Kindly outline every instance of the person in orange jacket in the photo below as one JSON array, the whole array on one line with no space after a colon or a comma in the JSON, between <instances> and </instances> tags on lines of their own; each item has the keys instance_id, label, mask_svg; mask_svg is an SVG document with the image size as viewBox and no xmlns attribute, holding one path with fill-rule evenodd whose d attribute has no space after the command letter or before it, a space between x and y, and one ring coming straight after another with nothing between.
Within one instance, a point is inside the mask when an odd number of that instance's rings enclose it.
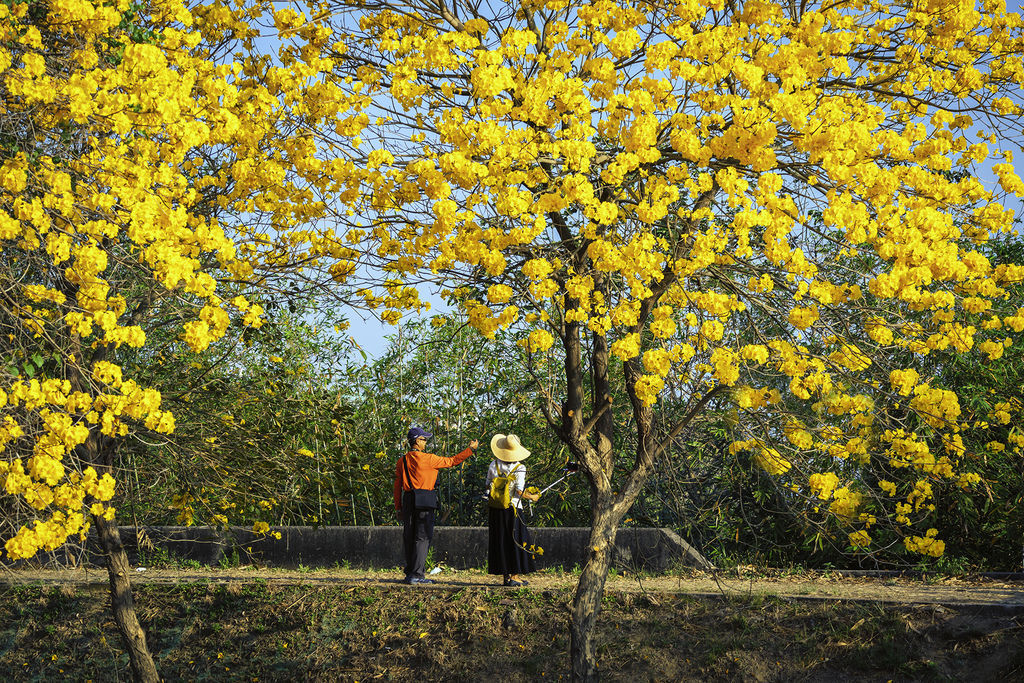
<instances>
[{"instance_id":1,"label":"person in orange jacket","mask_svg":"<svg viewBox=\"0 0 1024 683\"><path fill-rule=\"evenodd\" d=\"M478 444L477 439L472 440L467 448L454 457L443 457L423 451L432 434L419 427L413 427L408 432L409 450L396 463L394 491L394 502L399 521L404 523L403 543L406 562L404 582L412 585L434 583L425 577L426 559L433 534L437 501L435 487L438 470L458 465L472 455Z\"/></svg>"}]
</instances>

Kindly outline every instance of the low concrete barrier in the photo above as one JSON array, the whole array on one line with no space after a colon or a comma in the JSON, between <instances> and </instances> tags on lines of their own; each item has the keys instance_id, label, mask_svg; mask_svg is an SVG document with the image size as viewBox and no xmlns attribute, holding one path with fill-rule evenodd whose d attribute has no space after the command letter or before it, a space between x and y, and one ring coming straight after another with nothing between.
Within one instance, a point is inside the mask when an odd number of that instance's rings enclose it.
<instances>
[{"instance_id":1,"label":"low concrete barrier","mask_svg":"<svg viewBox=\"0 0 1024 683\"><path fill-rule=\"evenodd\" d=\"M144 564L157 558L217 565L255 564L277 567L332 567L338 565L366 568L395 568L404 565L402 549L402 526L305 527L272 527L268 535L258 535L244 527L232 527L226 530L200 527L119 527L123 543L133 564ZM614 562L618 568L659 572L678 564L707 567L707 560L671 530L658 528L623 528L617 532ZM438 526L432 544L432 560L459 569L487 566L488 529L480 527L458 527ZM538 568L582 566L586 562L589 544L589 527L531 528L533 543L544 550L536 559ZM93 564L99 560L95 539L91 539L85 558Z\"/></svg>"}]
</instances>

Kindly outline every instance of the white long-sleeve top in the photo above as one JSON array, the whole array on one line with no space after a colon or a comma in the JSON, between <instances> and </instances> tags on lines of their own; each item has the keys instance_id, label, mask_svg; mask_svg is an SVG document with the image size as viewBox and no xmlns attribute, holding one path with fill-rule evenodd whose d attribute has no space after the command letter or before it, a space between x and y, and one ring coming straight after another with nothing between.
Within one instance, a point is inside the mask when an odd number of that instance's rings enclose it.
<instances>
[{"instance_id":1,"label":"white long-sleeve top","mask_svg":"<svg viewBox=\"0 0 1024 683\"><path fill-rule=\"evenodd\" d=\"M485 495L489 495L493 479L498 476L512 476L510 506L516 508L522 508L521 493L526 489L526 469L522 462L510 463L493 459L488 468L486 483Z\"/></svg>"}]
</instances>

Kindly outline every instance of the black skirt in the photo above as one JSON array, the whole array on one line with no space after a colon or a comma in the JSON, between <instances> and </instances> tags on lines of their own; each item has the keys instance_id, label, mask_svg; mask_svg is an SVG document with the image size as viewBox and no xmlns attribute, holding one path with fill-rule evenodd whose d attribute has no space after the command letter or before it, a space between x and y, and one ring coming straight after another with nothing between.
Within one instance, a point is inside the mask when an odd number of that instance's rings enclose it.
<instances>
[{"instance_id":1,"label":"black skirt","mask_svg":"<svg viewBox=\"0 0 1024 683\"><path fill-rule=\"evenodd\" d=\"M522 511L511 507L507 509L489 508L489 530L488 573L494 575L513 575L534 572L535 568L533 555L527 549L532 543L528 527L522 520Z\"/></svg>"}]
</instances>

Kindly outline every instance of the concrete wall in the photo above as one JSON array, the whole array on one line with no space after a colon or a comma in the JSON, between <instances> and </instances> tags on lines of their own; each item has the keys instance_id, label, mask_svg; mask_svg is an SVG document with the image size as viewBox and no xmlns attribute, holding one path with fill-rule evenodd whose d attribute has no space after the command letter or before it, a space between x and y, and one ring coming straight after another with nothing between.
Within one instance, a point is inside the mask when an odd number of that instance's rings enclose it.
<instances>
[{"instance_id":1,"label":"concrete wall","mask_svg":"<svg viewBox=\"0 0 1024 683\"><path fill-rule=\"evenodd\" d=\"M308 567L330 567L340 564L368 568L395 568L404 565L402 553L402 528L398 526L350 527L271 527L271 534L260 537L247 528L235 527L222 531L207 527L144 527L138 533L134 527L120 527L122 540L133 564L138 565L159 554L214 566L223 563L256 564L283 568ZM619 568L657 572L678 564L707 567L707 561L671 530L654 528L628 528L618 530L615 563ZM487 566L487 528L438 526L435 530L432 559L454 568L474 568ZM543 555L536 558L538 568L561 566L567 568L584 564L587 556L589 528L532 528L533 543L543 548ZM94 537L82 559L91 563L100 560ZM272 532L280 532L281 539L273 538Z\"/></svg>"}]
</instances>

